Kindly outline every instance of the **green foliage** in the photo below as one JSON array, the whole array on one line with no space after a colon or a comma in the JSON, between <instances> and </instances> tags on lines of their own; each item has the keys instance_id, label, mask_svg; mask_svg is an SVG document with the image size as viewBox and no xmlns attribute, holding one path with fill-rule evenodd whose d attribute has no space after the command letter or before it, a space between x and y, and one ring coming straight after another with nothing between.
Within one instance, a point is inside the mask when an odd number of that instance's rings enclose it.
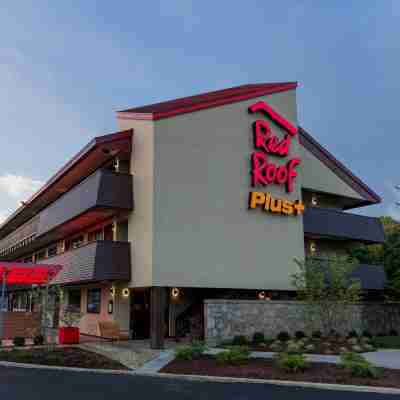
<instances>
[{"instance_id":1,"label":"green foliage","mask_svg":"<svg viewBox=\"0 0 400 400\"><path fill-rule=\"evenodd\" d=\"M317 330L317 331L312 332L312 338L316 339L320 339L322 338L322 334L321 331Z\"/></svg>"},{"instance_id":2,"label":"green foliage","mask_svg":"<svg viewBox=\"0 0 400 400\"><path fill-rule=\"evenodd\" d=\"M242 364L247 362L250 356L249 349L245 346L233 346L226 350L217 354L216 359L218 364L225 365L227 364L236 365Z\"/></svg>"},{"instance_id":3,"label":"green foliage","mask_svg":"<svg viewBox=\"0 0 400 400\"><path fill-rule=\"evenodd\" d=\"M302 354L297 354L279 353L275 358L277 366L281 369L285 370L287 372L295 373L303 371L308 368L308 364L304 355Z\"/></svg>"},{"instance_id":4,"label":"green foliage","mask_svg":"<svg viewBox=\"0 0 400 400\"><path fill-rule=\"evenodd\" d=\"M13 340L14 347L15 346L24 346L25 344L25 338L23 337L15 337Z\"/></svg>"},{"instance_id":5,"label":"green foliage","mask_svg":"<svg viewBox=\"0 0 400 400\"><path fill-rule=\"evenodd\" d=\"M349 332L347 337L350 338L358 338L359 335L358 334L355 330L352 330Z\"/></svg>"},{"instance_id":6,"label":"green foliage","mask_svg":"<svg viewBox=\"0 0 400 400\"><path fill-rule=\"evenodd\" d=\"M292 275L292 282L297 291L299 300L305 304L304 315L305 320L310 330L314 327L322 326L324 335L328 335L330 331L336 327L345 325L351 314L351 310L349 306L359 301L361 294L361 286L358 280L349 279L356 265L355 261L346 257L335 257L323 260L311 257L302 262L295 259L299 272Z\"/></svg>"},{"instance_id":7,"label":"green foliage","mask_svg":"<svg viewBox=\"0 0 400 400\"><path fill-rule=\"evenodd\" d=\"M33 339L34 345L43 345L45 340L43 335L36 335Z\"/></svg>"},{"instance_id":8,"label":"green foliage","mask_svg":"<svg viewBox=\"0 0 400 400\"><path fill-rule=\"evenodd\" d=\"M179 360L187 360L189 361L194 359L198 359L207 349L207 348L204 343L198 342L185 346L182 346L176 349L175 354L176 358Z\"/></svg>"},{"instance_id":9,"label":"green foliage","mask_svg":"<svg viewBox=\"0 0 400 400\"><path fill-rule=\"evenodd\" d=\"M255 332L252 340L254 344L258 344L266 342L265 341L265 337L263 333L261 332Z\"/></svg>"},{"instance_id":10,"label":"green foliage","mask_svg":"<svg viewBox=\"0 0 400 400\"><path fill-rule=\"evenodd\" d=\"M299 340L305 338L306 336L306 334L302 331L296 331L295 334L295 338Z\"/></svg>"},{"instance_id":11,"label":"green foliage","mask_svg":"<svg viewBox=\"0 0 400 400\"><path fill-rule=\"evenodd\" d=\"M280 331L282 332L279 332L277 336L277 340L284 342L290 340L291 337L289 333L285 331Z\"/></svg>"},{"instance_id":12,"label":"green foliage","mask_svg":"<svg viewBox=\"0 0 400 400\"><path fill-rule=\"evenodd\" d=\"M78 325L80 321L84 314L74 308L70 306L64 306L60 314L60 322L61 322L63 326L69 327L73 327Z\"/></svg>"},{"instance_id":13,"label":"green foliage","mask_svg":"<svg viewBox=\"0 0 400 400\"><path fill-rule=\"evenodd\" d=\"M234 346L244 346L248 344L248 340L246 336L242 335L238 335L234 337L232 342Z\"/></svg>"},{"instance_id":14,"label":"green foliage","mask_svg":"<svg viewBox=\"0 0 400 400\"><path fill-rule=\"evenodd\" d=\"M342 353L340 356L340 360L339 367L344 369L350 372L352 376L356 377L371 378L379 378L382 374L382 370L376 367L367 360L362 356L355 353L349 352L347 353Z\"/></svg>"},{"instance_id":15,"label":"green foliage","mask_svg":"<svg viewBox=\"0 0 400 400\"><path fill-rule=\"evenodd\" d=\"M369 331L365 330L362 332L362 336L366 338L372 339L373 336L372 335Z\"/></svg>"},{"instance_id":16,"label":"green foliage","mask_svg":"<svg viewBox=\"0 0 400 400\"><path fill-rule=\"evenodd\" d=\"M378 336L380 337L375 337L372 342L374 346L378 348L389 349L400 349L400 336Z\"/></svg>"}]
</instances>

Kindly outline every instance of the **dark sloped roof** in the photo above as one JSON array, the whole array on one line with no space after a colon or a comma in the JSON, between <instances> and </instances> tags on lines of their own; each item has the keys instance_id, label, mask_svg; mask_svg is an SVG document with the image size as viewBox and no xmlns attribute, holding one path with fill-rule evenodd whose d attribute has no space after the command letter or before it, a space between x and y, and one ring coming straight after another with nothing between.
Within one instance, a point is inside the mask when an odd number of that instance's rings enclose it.
<instances>
[{"instance_id":1,"label":"dark sloped roof","mask_svg":"<svg viewBox=\"0 0 400 400\"><path fill-rule=\"evenodd\" d=\"M273 83L249 84L222 90L215 91L182 98L129 109L117 112L117 118L155 120L170 117L177 115L215 107L265 95L296 89L298 82L278 82Z\"/></svg>"},{"instance_id":2,"label":"dark sloped roof","mask_svg":"<svg viewBox=\"0 0 400 400\"><path fill-rule=\"evenodd\" d=\"M365 199L365 204L361 204L361 205L381 203L381 198L359 178L352 173L347 167L336 158L303 128L299 126L299 139L302 146L313 154L318 159L331 170L341 179L345 182Z\"/></svg>"}]
</instances>

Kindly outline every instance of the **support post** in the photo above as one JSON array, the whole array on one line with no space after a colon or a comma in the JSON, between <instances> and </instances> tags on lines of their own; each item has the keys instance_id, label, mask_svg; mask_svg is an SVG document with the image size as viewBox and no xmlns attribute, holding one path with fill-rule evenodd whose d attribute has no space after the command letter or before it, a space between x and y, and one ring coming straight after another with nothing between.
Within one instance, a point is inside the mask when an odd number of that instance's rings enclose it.
<instances>
[{"instance_id":1,"label":"support post","mask_svg":"<svg viewBox=\"0 0 400 400\"><path fill-rule=\"evenodd\" d=\"M166 302L166 291L164 287L151 287L150 312L150 319L151 349L164 349L164 340L165 334L164 325L165 323L164 318L164 314Z\"/></svg>"}]
</instances>

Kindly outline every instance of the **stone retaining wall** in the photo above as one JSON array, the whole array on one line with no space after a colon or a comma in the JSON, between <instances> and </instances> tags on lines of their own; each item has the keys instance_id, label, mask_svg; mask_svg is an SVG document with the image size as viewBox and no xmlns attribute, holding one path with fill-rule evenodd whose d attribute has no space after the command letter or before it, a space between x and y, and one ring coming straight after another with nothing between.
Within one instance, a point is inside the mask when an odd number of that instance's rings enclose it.
<instances>
[{"instance_id":1,"label":"stone retaining wall","mask_svg":"<svg viewBox=\"0 0 400 400\"><path fill-rule=\"evenodd\" d=\"M266 337L275 337L280 331L286 331L292 334L297 330L306 331L307 329L304 320L305 306L299 302L293 301L270 301L248 300L206 300L204 305L205 325L205 338L208 342L234 338L235 335L244 335L250 337L256 332L263 332ZM339 333L346 334L353 329L359 332L367 330L373 334L386 333L393 329L400 331L400 312L396 312L395 306L381 303L365 303L350 306L349 313L350 317L345 325L334 327ZM323 330L320 326L315 329Z\"/></svg>"},{"instance_id":2,"label":"stone retaining wall","mask_svg":"<svg viewBox=\"0 0 400 400\"><path fill-rule=\"evenodd\" d=\"M12 339L18 336L27 338L32 336L34 330L40 330L40 325L39 314L34 312L35 313L27 312L0 312L0 320L1 324L0 331L0 339Z\"/></svg>"}]
</instances>

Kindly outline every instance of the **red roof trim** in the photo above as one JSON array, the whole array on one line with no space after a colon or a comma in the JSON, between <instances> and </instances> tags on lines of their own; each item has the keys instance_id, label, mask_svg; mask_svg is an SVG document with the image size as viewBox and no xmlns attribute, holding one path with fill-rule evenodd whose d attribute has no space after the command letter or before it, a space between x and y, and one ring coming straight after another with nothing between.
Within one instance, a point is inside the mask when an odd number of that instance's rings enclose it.
<instances>
[{"instance_id":1,"label":"red roof trim","mask_svg":"<svg viewBox=\"0 0 400 400\"><path fill-rule=\"evenodd\" d=\"M5 279L6 284L19 284L17 285L25 284L29 285L34 284L43 284L47 283L57 275L62 268L60 265L48 265L28 263L8 262L0 262L0 283Z\"/></svg>"},{"instance_id":2,"label":"red roof trim","mask_svg":"<svg viewBox=\"0 0 400 400\"><path fill-rule=\"evenodd\" d=\"M221 106L234 103L261 96L296 89L298 84L295 82L288 82L286 83L245 85L229 89L192 96L150 105L126 110L117 112L117 119L156 120L172 117L178 115Z\"/></svg>"},{"instance_id":3,"label":"red roof trim","mask_svg":"<svg viewBox=\"0 0 400 400\"><path fill-rule=\"evenodd\" d=\"M299 127L299 139L301 144L330 169L340 178L344 181L365 199L370 204L376 204L382 201L381 197L365 184L361 179L356 176L342 163L337 159L326 149L321 145L307 132L301 127Z\"/></svg>"}]
</instances>

